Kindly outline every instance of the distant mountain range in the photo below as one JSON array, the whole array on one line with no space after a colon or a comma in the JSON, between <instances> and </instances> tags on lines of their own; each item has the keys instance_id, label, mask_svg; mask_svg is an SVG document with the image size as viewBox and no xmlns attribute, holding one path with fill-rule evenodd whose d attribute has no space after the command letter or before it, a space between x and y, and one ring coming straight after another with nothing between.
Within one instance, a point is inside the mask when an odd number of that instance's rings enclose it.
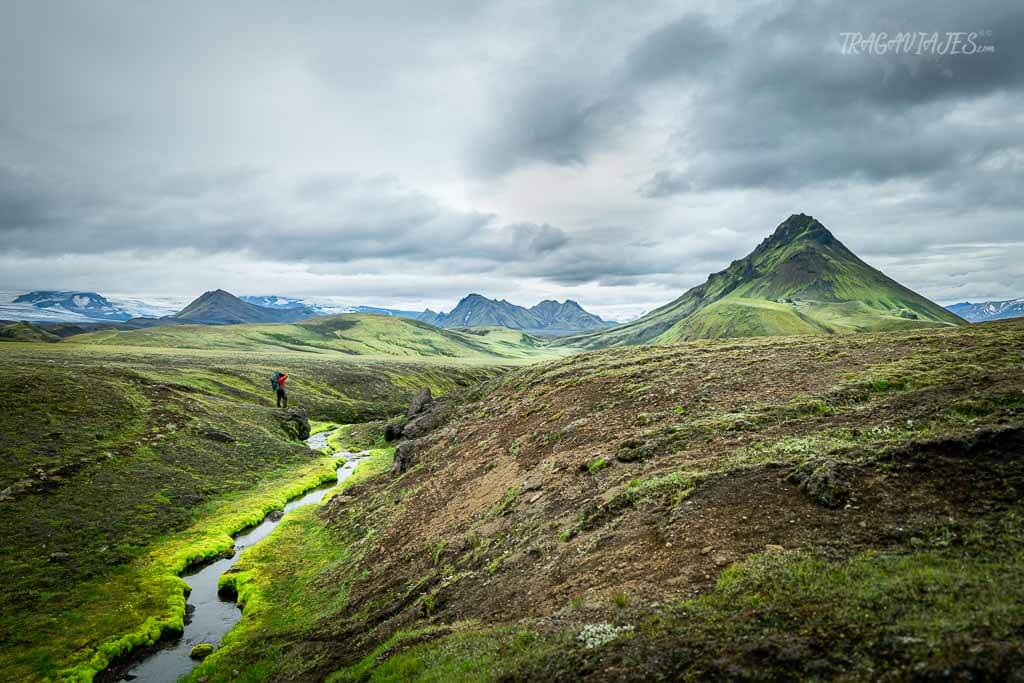
<instances>
[{"instance_id":1,"label":"distant mountain range","mask_svg":"<svg viewBox=\"0 0 1024 683\"><path fill-rule=\"evenodd\" d=\"M857 257L816 219L796 213L781 224L747 256L738 260L668 304L621 326L586 311L575 301L543 301L529 308L474 293L464 297L449 313L345 305L326 299L308 299L271 295L237 297L223 290L208 291L174 314L140 318L134 311L145 306L142 299L115 301L93 292L39 291L19 295L6 305L0 299L0 320L42 321L50 332L59 336L76 333L66 326L58 330L53 321L64 321L95 330L97 325L126 328L181 324L285 323L344 313L368 313L406 318L442 328L504 327L534 335L558 336L560 345L588 348L727 337L840 333L965 324L965 319L975 321L1024 315L1024 299L976 304L964 303L945 309L896 282ZM23 328L12 328L11 334L25 335ZM155 305L148 310L168 310Z\"/></svg>"},{"instance_id":2,"label":"distant mountain range","mask_svg":"<svg viewBox=\"0 0 1024 683\"><path fill-rule=\"evenodd\" d=\"M1019 298L1002 301L989 301L977 303L964 302L945 307L950 311L970 322L979 322L1020 317L1024 317L1024 298Z\"/></svg>"},{"instance_id":3,"label":"distant mountain range","mask_svg":"<svg viewBox=\"0 0 1024 683\"><path fill-rule=\"evenodd\" d=\"M170 317L171 321L183 323L222 324L294 322L314 317L319 314L308 306L271 308L249 303L222 289L206 292L177 313Z\"/></svg>"},{"instance_id":4,"label":"distant mountain range","mask_svg":"<svg viewBox=\"0 0 1024 683\"><path fill-rule=\"evenodd\" d=\"M494 300L475 293L464 297L450 313L436 312L431 310L415 311L365 306L346 307L325 305L301 299L270 295L241 297L246 302L278 310L293 310L305 307L320 315L343 313L367 313L409 318L443 328L504 327L538 335L562 336L601 329L614 324L586 311L575 301L567 300L563 303L547 300L529 308L516 305L504 300Z\"/></svg>"},{"instance_id":5,"label":"distant mountain range","mask_svg":"<svg viewBox=\"0 0 1024 683\"><path fill-rule=\"evenodd\" d=\"M504 327L538 335L562 336L603 329L614 324L586 311L575 301L567 300L563 303L547 299L530 308L519 306L504 300L494 300L475 293L464 297L450 313L438 313L428 310L418 316L418 320L444 328Z\"/></svg>"},{"instance_id":6,"label":"distant mountain range","mask_svg":"<svg viewBox=\"0 0 1024 683\"><path fill-rule=\"evenodd\" d=\"M668 304L634 321L605 331L565 339L561 343L588 348L715 338L780 335L812 335L965 324L963 319L907 288L862 261L819 222L807 214L792 215L749 254Z\"/></svg>"},{"instance_id":7,"label":"distant mountain range","mask_svg":"<svg viewBox=\"0 0 1024 683\"><path fill-rule=\"evenodd\" d=\"M146 327L182 323L223 324L246 323L293 322L313 317L352 313L364 313L394 316L416 320L443 328L488 327L506 327L538 335L570 335L604 328L614 324L586 311L575 301L544 301L528 309L503 300L492 300L477 294L468 295L450 312L416 311L368 306L349 306L318 298L309 299L272 295L254 295L237 297L223 290L208 291L182 308L169 300L125 299L109 299L95 292L40 290L10 297L0 294L0 320L91 325L98 323L121 324L128 327Z\"/></svg>"}]
</instances>

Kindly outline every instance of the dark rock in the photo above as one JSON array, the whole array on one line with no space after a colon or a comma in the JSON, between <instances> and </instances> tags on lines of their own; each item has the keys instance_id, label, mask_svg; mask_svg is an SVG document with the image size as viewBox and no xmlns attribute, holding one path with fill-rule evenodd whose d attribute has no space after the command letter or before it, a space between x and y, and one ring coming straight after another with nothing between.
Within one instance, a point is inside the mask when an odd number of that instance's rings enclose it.
<instances>
[{"instance_id":1,"label":"dark rock","mask_svg":"<svg viewBox=\"0 0 1024 683\"><path fill-rule=\"evenodd\" d=\"M644 441L637 439L628 439L620 444L616 450L615 457L618 461L626 463L635 462L645 459L651 455L653 451L653 447Z\"/></svg>"},{"instance_id":2,"label":"dark rock","mask_svg":"<svg viewBox=\"0 0 1024 683\"><path fill-rule=\"evenodd\" d=\"M210 440L225 443L234 443L235 441L234 437L223 431L212 428L207 428L201 431L203 437Z\"/></svg>"},{"instance_id":3,"label":"dark rock","mask_svg":"<svg viewBox=\"0 0 1024 683\"><path fill-rule=\"evenodd\" d=\"M427 410L433 402L433 398L429 388L423 388L413 400L408 408L407 415L410 418L417 416Z\"/></svg>"},{"instance_id":4,"label":"dark rock","mask_svg":"<svg viewBox=\"0 0 1024 683\"><path fill-rule=\"evenodd\" d=\"M850 482L843 474L841 466L834 462L809 462L796 468L787 475L787 480L798 485L800 490L812 500L818 504L828 508L839 508L850 498Z\"/></svg>"},{"instance_id":5,"label":"dark rock","mask_svg":"<svg viewBox=\"0 0 1024 683\"><path fill-rule=\"evenodd\" d=\"M304 440L309 438L310 434L310 427L307 410L299 408L294 408L276 412L277 416L281 423L281 426L291 439L296 440Z\"/></svg>"},{"instance_id":6,"label":"dark rock","mask_svg":"<svg viewBox=\"0 0 1024 683\"><path fill-rule=\"evenodd\" d=\"M49 562L61 563L66 562L70 559L70 555L65 552L54 552L49 555Z\"/></svg>"},{"instance_id":7,"label":"dark rock","mask_svg":"<svg viewBox=\"0 0 1024 683\"><path fill-rule=\"evenodd\" d=\"M436 402L430 411L420 415L405 424L402 431L402 435L407 438L413 439L418 438L436 429L444 424L447 420L450 412Z\"/></svg>"},{"instance_id":8,"label":"dark rock","mask_svg":"<svg viewBox=\"0 0 1024 683\"><path fill-rule=\"evenodd\" d=\"M268 519L272 521L278 521L282 519L284 515L284 510L272 510L267 516Z\"/></svg>"},{"instance_id":9,"label":"dark rock","mask_svg":"<svg viewBox=\"0 0 1024 683\"><path fill-rule=\"evenodd\" d=\"M404 422L397 422L395 423L390 423L385 426L384 437L387 442L397 440L403 436Z\"/></svg>"},{"instance_id":10,"label":"dark rock","mask_svg":"<svg viewBox=\"0 0 1024 683\"><path fill-rule=\"evenodd\" d=\"M393 474L399 475L411 468L414 463L417 450L417 443L414 439L404 442L398 446L395 453L392 471Z\"/></svg>"}]
</instances>

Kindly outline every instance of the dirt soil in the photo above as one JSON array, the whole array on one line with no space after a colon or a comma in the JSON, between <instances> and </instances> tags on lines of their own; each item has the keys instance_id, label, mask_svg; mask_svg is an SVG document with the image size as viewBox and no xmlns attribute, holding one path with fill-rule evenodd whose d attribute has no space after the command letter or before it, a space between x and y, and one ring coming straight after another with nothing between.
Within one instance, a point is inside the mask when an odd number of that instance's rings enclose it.
<instances>
[{"instance_id":1,"label":"dirt soil","mask_svg":"<svg viewBox=\"0 0 1024 683\"><path fill-rule=\"evenodd\" d=\"M805 550L835 561L866 550L911 548L923 529L977 518L1018 502L1024 489L1024 467L1020 459L1024 421L1024 321L933 332L921 331L841 337L731 340L615 350L582 355L513 373L485 384L465 401L448 424L418 441L414 466L403 474L371 480L350 491L346 505L325 506L325 522L348 533L363 548L355 565L341 567L323 583L348 587L348 606L290 646L295 654L316 652L314 677L349 664L402 628L472 621L494 624L518 623L556 632L603 620L635 621L675 602L708 592L724 569L757 553Z\"/></svg>"}]
</instances>

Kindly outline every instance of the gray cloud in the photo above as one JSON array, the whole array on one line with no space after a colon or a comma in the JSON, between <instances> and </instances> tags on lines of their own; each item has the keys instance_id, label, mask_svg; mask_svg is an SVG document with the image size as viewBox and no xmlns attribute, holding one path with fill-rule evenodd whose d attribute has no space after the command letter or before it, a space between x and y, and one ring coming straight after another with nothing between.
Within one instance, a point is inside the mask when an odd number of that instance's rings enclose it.
<instances>
[{"instance_id":1,"label":"gray cloud","mask_svg":"<svg viewBox=\"0 0 1024 683\"><path fill-rule=\"evenodd\" d=\"M197 8L185 18L175 4L60 3L43 0L0 7L0 153L0 286L176 290L261 282L261 289L350 296L366 302L447 305L468 289L508 297L574 297L610 316L638 313L666 301L748 251L789 212L813 212L859 253L924 293L944 300L1022 295L1021 192L1024 175L1024 9L1011 0L921 3L898 0L832 5L798 2L716 5L714 15L696 3L648 3L641 9L610 3L412 3L388 0L369 6L229 1ZM994 54L936 57L840 54L842 31L969 31L991 29Z\"/></svg>"},{"instance_id":2,"label":"gray cloud","mask_svg":"<svg viewBox=\"0 0 1024 683\"><path fill-rule=\"evenodd\" d=\"M660 170L638 188L639 193L643 196L649 198L662 198L690 191L692 185L683 174L667 170Z\"/></svg>"},{"instance_id":3,"label":"gray cloud","mask_svg":"<svg viewBox=\"0 0 1024 683\"><path fill-rule=\"evenodd\" d=\"M689 13L656 29L647 35L630 50L625 59L625 83L628 88L630 81L651 82L678 77L683 74L694 74L707 65L722 58L730 45L725 35L711 25L706 16L696 13Z\"/></svg>"},{"instance_id":4,"label":"gray cloud","mask_svg":"<svg viewBox=\"0 0 1024 683\"><path fill-rule=\"evenodd\" d=\"M611 94L592 99L581 93L574 93L576 86L571 82L553 82L531 86L527 91L515 93L499 106L500 113L477 142L474 160L474 169L487 175L507 172L520 164L541 161L558 165L581 165L597 147L622 134L625 126L634 116L633 105L627 100Z\"/></svg>"}]
</instances>

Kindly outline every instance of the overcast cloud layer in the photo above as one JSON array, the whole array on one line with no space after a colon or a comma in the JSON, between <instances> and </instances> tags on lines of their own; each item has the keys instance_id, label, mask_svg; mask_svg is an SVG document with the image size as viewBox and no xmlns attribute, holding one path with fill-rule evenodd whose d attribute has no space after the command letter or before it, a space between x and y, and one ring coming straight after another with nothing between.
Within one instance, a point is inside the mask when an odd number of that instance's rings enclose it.
<instances>
[{"instance_id":1,"label":"overcast cloud layer","mask_svg":"<svg viewBox=\"0 0 1024 683\"><path fill-rule=\"evenodd\" d=\"M15 0L0 6L0 290L52 288L192 296L217 286L248 294L335 295L355 303L448 309L470 290L528 305L542 298L573 298L606 317L628 317L666 302L749 251L791 212L812 213L859 255L909 286L942 303L1024 296L1024 6L1017 0L994 2L879 2L636 3L296 2L59 2ZM975 32L994 51L972 55L842 54L843 32Z\"/></svg>"}]
</instances>

